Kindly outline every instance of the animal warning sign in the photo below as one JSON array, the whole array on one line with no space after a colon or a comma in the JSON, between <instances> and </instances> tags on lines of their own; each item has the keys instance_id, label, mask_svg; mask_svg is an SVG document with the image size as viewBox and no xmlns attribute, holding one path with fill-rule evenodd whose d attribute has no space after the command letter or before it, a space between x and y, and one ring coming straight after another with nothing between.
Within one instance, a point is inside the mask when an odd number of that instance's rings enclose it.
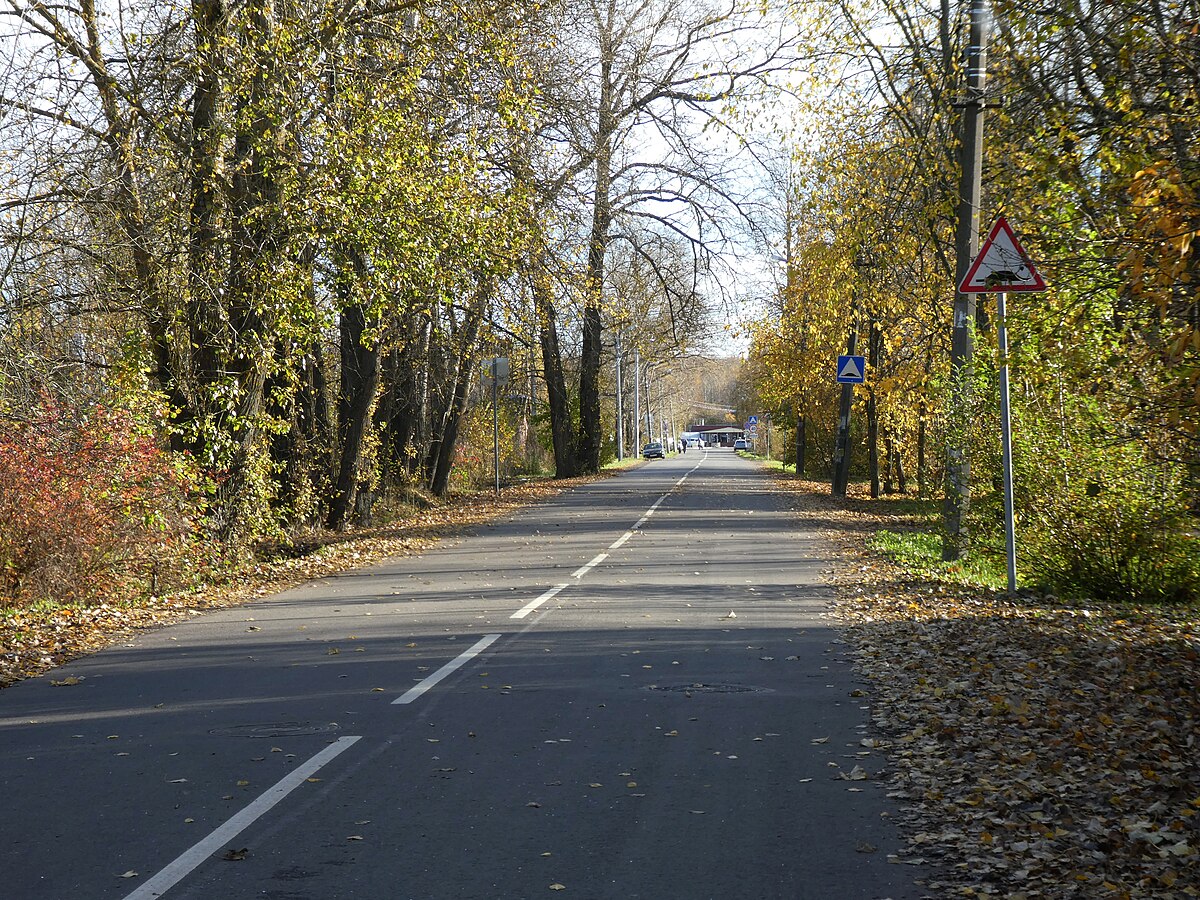
<instances>
[{"instance_id":1,"label":"animal warning sign","mask_svg":"<svg viewBox=\"0 0 1200 900\"><path fill-rule=\"evenodd\" d=\"M960 293L975 293L1021 291L1033 292L1046 290L1046 284L1018 240L1015 234L1004 218L1000 217L993 226L979 253L958 288Z\"/></svg>"}]
</instances>

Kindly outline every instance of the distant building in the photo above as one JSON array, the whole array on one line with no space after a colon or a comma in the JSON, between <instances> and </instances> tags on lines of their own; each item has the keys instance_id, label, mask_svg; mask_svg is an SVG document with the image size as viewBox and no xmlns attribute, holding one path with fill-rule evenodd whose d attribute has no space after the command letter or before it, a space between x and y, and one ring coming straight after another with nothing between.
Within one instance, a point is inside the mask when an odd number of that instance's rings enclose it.
<instances>
[{"instance_id":1,"label":"distant building","mask_svg":"<svg viewBox=\"0 0 1200 900\"><path fill-rule=\"evenodd\" d=\"M732 447L735 440L746 437L744 428L726 425L691 425L688 431L683 432L682 437L688 440L690 446L701 443L705 446Z\"/></svg>"}]
</instances>

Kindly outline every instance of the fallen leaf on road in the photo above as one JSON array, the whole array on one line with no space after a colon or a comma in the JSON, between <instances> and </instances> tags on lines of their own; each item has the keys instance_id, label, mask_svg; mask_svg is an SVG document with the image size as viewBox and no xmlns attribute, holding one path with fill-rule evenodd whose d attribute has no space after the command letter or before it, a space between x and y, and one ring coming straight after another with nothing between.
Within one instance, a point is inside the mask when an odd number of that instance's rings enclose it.
<instances>
[{"instance_id":1,"label":"fallen leaf on road","mask_svg":"<svg viewBox=\"0 0 1200 900\"><path fill-rule=\"evenodd\" d=\"M227 861L244 861L248 853L248 848L233 849L231 848L224 853L221 858Z\"/></svg>"},{"instance_id":2,"label":"fallen leaf on road","mask_svg":"<svg viewBox=\"0 0 1200 900\"><path fill-rule=\"evenodd\" d=\"M51 680L50 684L53 686L73 686L80 683L84 680L82 677L70 676L61 680Z\"/></svg>"}]
</instances>

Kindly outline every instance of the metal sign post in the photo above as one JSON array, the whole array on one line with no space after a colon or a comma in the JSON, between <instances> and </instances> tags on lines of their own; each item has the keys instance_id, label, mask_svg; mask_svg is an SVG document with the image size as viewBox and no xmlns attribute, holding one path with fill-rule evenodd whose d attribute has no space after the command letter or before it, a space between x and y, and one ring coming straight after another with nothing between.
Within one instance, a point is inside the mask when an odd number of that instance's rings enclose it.
<instances>
[{"instance_id":1,"label":"metal sign post","mask_svg":"<svg viewBox=\"0 0 1200 900\"><path fill-rule=\"evenodd\" d=\"M997 332L1000 367L1000 398L1002 425L1002 456L1008 592L1014 594L1017 588L1011 415L1008 356L1009 352L1006 324L1006 301L1008 291L1036 292L1046 290L1046 284L1005 219L1001 216L993 226L979 253L958 287L962 294L993 292L997 294Z\"/></svg>"},{"instance_id":2,"label":"metal sign post","mask_svg":"<svg viewBox=\"0 0 1200 900\"><path fill-rule=\"evenodd\" d=\"M1008 341L1006 327L1006 292L1001 291L997 295L998 343L1000 358L1000 394L1002 421L1002 449L1003 471L1004 509L1006 532L1007 579L1009 593L1015 592L1017 583L1016 570L1014 493L1013 488L1012 438L1008 361Z\"/></svg>"},{"instance_id":3,"label":"metal sign post","mask_svg":"<svg viewBox=\"0 0 1200 900\"><path fill-rule=\"evenodd\" d=\"M850 425L853 397L853 385L865 382L866 358L855 354L857 343L857 331L852 331L849 337L847 354L839 356L836 372L836 380L843 385L840 400L838 426L833 460L834 468L831 490L833 496L843 497L847 494L851 458Z\"/></svg>"},{"instance_id":4,"label":"metal sign post","mask_svg":"<svg viewBox=\"0 0 1200 900\"><path fill-rule=\"evenodd\" d=\"M500 494L499 451L498 410L498 394L497 379L493 377L492 382L492 395L494 438L493 442L494 468L494 493L497 498Z\"/></svg>"},{"instance_id":5,"label":"metal sign post","mask_svg":"<svg viewBox=\"0 0 1200 900\"><path fill-rule=\"evenodd\" d=\"M493 431L494 493L498 497L500 493L499 446L498 385L508 383L510 376L510 363L508 358L494 358L483 361L482 384L491 388L491 398L493 409Z\"/></svg>"}]
</instances>

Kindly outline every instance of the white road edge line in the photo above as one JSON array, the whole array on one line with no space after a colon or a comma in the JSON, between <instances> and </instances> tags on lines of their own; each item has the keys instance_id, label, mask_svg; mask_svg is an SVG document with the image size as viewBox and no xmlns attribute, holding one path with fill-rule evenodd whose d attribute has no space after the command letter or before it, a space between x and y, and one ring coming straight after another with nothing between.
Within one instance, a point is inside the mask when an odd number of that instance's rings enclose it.
<instances>
[{"instance_id":1,"label":"white road edge line","mask_svg":"<svg viewBox=\"0 0 1200 900\"><path fill-rule=\"evenodd\" d=\"M417 684L400 697L392 701L392 705L403 704L410 704L484 650L501 637L501 634L488 634L483 637L474 645Z\"/></svg>"},{"instance_id":2,"label":"white road edge line","mask_svg":"<svg viewBox=\"0 0 1200 900\"><path fill-rule=\"evenodd\" d=\"M216 851L275 806L316 772L359 740L362 736L344 736L322 750L281 779L272 787L128 895L124 900L150 900L161 896L209 858Z\"/></svg>"},{"instance_id":3,"label":"white road edge line","mask_svg":"<svg viewBox=\"0 0 1200 900\"><path fill-rule=\"evenodd\" d=\"M634 531L631 530L624 533L624 535L612 544L610 545L609 550L614 550L618 549L634 536Z\"/></svg>"},{"instance_id":4,"label":"white road edge line","mask_svg":"<svg viewBox=\"0 0 1200 900\"><path fill-rule=\"evenodd\" d=\"M510 616L513 619L523 619L543 604L554 597L561 591L569 586L568 584L558 584L544 593Z\"/></svg>"},{"instance_id":5,"label":"white road edge line","mask_svg":"<svg viewBox=\"0 0 1200 900\"><path fill-rule=\"evenodd\" d=\"M591 569L608 558L608 553L600 553L589 562L572 573L572 577L577 578L582 578Z\"/></svg>"}]
</instances>

